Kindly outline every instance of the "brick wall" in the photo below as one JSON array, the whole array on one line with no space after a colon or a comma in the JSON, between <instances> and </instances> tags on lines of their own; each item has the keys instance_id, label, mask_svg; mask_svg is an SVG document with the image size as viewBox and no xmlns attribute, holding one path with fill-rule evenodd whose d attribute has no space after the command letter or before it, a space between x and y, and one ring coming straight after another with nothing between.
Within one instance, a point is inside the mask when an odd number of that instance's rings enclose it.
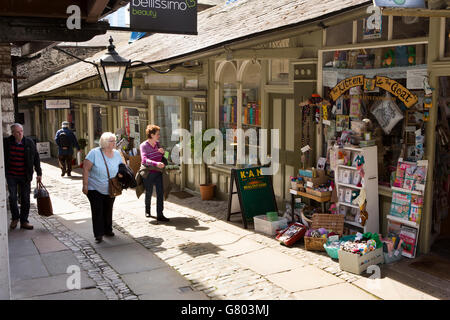
<instances>
[{"instance_id":1,"label":"brick wall","mask_svg":"<svg viewBox=\"0 0 450 320\"><path fill-rule=\"evenodd\" d=\"M8 136L10 132L9 128L12 123L14 123L14 107L12 95L11 77L11 48L9 44L0 43L0 97L1 101L2 123L2 131L4 136Z\"/></svg>"}]
</instances>

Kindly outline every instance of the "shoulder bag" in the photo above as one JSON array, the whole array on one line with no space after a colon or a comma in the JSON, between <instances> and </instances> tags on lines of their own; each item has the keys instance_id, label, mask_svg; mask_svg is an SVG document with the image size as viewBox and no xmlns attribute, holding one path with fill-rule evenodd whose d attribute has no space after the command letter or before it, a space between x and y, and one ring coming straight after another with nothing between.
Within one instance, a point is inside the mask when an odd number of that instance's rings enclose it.
<instances>
[{"instance_id":1,"label":"shoulder bag","mask_svg":"<svg viewBox=\"0 0 450 320\"><path fill-rule=\"evenodd\" d=\"M122 194L122 186L117 177L111 178L109 172L108 166L106 162L106 160L101 149L100 150L105 163L106 171L107 169L109 188L109 195L112 199L113 198Z\"/></svg>"}]
</instances>

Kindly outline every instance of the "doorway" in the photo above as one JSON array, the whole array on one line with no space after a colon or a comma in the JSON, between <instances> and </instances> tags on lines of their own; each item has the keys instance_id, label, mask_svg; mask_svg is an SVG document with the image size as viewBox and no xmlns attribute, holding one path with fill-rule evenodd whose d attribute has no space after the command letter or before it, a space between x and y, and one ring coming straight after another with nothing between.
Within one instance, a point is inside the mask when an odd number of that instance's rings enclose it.
<instances>
[{"instance_id":1,"label":"doorway","mask_svg":"<svg viewBox=\"0 0 450 320\"><path fill-rule=\"evenodd\" d=\"M279 162L280 164L278 172L273 175L273 185L274 191L277 201L278 208L284 210L283 202L290 200L289 188L290 190L290 176L296 176L295 171L298 167L299 158L296 155L296 144L295 129L296 113L293 94L275 94L269 94L269 128L273 130L278 130L279 136ZM272 144L271 139L267 139L270 141L269 148Z\"/></svg>"}]
</instances>

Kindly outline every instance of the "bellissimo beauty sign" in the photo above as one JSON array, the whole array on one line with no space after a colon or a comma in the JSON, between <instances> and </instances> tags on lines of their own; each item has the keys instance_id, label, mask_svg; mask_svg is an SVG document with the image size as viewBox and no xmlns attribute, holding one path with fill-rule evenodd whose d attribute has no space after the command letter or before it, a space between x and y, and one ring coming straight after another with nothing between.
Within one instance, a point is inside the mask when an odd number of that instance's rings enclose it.
<instances>
[{"instance_id":1,"label":"bellissimo beauty sign","mask_svg":"<svg viewBox=\"0 0 450 320\"><path fill-rule=\"evenodd\" d=\"M130 0L130 29L142 32L163 33L184 34L197 35L197 0Z\"/></svg>"}]
</instances>

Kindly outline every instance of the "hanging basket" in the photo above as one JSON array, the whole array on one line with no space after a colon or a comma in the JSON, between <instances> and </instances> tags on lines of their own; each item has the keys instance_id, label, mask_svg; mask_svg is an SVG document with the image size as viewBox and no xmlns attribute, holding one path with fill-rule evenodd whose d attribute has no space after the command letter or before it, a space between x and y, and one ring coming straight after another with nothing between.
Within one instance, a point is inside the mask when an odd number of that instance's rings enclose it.
<instances>
[{"instance_id":1,"label":"hanging basket","mask_svg":"<svg viewBox=\"0 0 450 320\"><path fill-rule=\"evenodd\" d=\"M200 187L201 199L204 200L209 200L213 199L214 195L215 184L201 184Z\"/></svg>"}]
</instances>

